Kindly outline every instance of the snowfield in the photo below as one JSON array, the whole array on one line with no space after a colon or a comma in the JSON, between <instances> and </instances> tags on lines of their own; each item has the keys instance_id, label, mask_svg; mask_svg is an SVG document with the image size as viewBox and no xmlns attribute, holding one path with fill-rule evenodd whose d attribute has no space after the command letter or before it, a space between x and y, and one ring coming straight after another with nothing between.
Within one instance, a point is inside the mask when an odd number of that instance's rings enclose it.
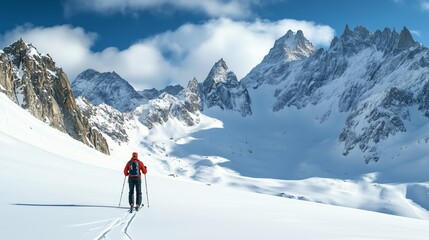
<instances>
[{"instance_id":1,"label":"snowfield","mask_svg":"<svg viewBox=\"0 0 429 240\"><path fill-rule=\"evenodd\" d=\"M371 182L371 174L359 182L320 178L290 181L258 178L242 178L220 168L217 174L224 173L226 179L236 180L237 186L231 189L231 184L207 184L179 177L168 176L152 169L156 169L157 163L148 157L145 161L149 171L147 176L150 208L145 193L143 197L146 207L137 213L129 214L126 209L118 207L123 180L122 169L129 155L119 158L118 154L126 154L118 149L111 157L101 154L61 132L36 119L7 98L4 94L0 94L0 230L0 239L46 240L53 239L214 239L337 239L341 240L356 239L362 240L371 239L429 239L429 221L420 219L403 217L294 199L251 192L247 190L258 192L258 188L283 190L287 187L291 191L307 192L315 198L306 200L318 201L327 193L330 199L334 193L340 202L352 199L356 205L367 204L369 209L380 196L371 197L372 194L384 194L385 203L401 205L408 201L405 207L397 208L405 215L429 219L426 210L404 198L404 203L395 203L397 194L403 194L400 189L408 188L409 197L421 201L422 207L428 193L425 184L405 185L378 185ZM120 206L126 207L128 190L126 185Z\"/></svg>"}]
</instances>

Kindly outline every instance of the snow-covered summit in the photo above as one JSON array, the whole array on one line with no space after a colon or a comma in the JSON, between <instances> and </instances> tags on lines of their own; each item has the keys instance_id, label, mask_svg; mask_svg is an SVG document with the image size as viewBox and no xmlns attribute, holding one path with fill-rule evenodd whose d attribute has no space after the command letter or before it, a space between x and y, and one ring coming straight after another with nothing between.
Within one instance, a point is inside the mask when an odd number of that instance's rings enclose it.
<instances>
[{"instance_id":1,"label":"snow-covered summit","mask_svg":"<svg viewBox=\"0 0 429 240\"><path fill-rule=\"evenodd\" d=\"M284 36L276 40L274 46L270 50L270 52L264 58L263 62L270 63L289 62L293 61L300 60L307 57L312 55L315 51L315 49L310 41L305 38L303 32L300 30L295 33L293 31L289 30Z\"/></svg>"},{"instance_id":2,"label":"snow-covered summit","mask_svg":"<svg viewBox=\"0 0 429 240\"><path fill-rule=\"evenodd\" d=\"M230 83L235 81L233 80L236 80L235 74L231 71L229 69L225 61L224 61L222 57L218 62L215 63L211 70L206 79L207 80L203 82L206 84L210 84L211 88L213 84L220 83Z\"/></svg>"},{"instance_id":3,"label":"snow-covered summit","mask_svg":"<svg viewBox=\"0 0 429 240\"><path fill-rule=\"evenodd\" d=\"M137 93L133 87L128 82L123 79L115 72L105 72L101 73L92 69L88 69L77 76L77 77L72 84L73 91L76 96L82 96L89 100L92 104L97 105L105 103L122 112L128 112L134 110L139 105L148 100Z\"/></svg>"},{"instance_id":4,"label":"snow-covered summit","mask_svg":"<svg viewBox=\"0 0 429 240\"><path fill-rule=\"evenodd\" d=\"M251 70L249 74L245 76L243 83L248 87L257 87L265 81L266 76L271 76L270 79L279 75L283 71L285 71L290 62L298 61L307 58L315 53L315 49L310 41L306 39L302 31L300 30L295 33L293 31L289 30L285 35L275 41L274 45L269 52L264 58L261 63Z\"/></svg>"}]
</instances>

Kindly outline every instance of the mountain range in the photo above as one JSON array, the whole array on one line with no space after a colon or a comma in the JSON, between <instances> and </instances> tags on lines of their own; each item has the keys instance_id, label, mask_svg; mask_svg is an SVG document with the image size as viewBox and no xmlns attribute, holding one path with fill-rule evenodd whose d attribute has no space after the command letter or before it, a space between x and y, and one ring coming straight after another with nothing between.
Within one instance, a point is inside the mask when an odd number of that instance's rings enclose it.
<instances>
[{"instance_id":1,"label":"mountain range","mask_svg":"<svg viewBox=\"0 0 429 240\"><path fill-rule=\"evenodd\" d=\"M275 89L268 94L274 96L274 101L265 107L277 112L289 108L302 109L309 105L317 106L325 112L318 119L322 124L334 111L344 114L346 119L342 124L341 132L337 137L338 143L343 145L342 155L347 156L355 149L360 150L366 163L379 161L383 151L380 147L390 136L407 131L406 123L412 121L409 111L415 107L423 114L429 117L427 93L428 49L414 40L406 27L399 33L388 28L372 33L360 25L351 31L347 25L342 35L333 39L329 49L316 49L304 36L302 30L296 33L289 31L282 37L276 41L273 47L260 63L252 71L239 81L222 59L215 63L207 77L192 93L200 99L172 108L175 103L187 100L179 100L177 91L167 97L158 95L158 99L149 103L149 113L140 118L146 126L151 127L157 123L161 124L171 118L179 118L188 126L198 123L198 116L191 117L186 115L204 112L205 108L217 107L221 109L239 112L244 117L252 115L252 99L249 91L257 92L258 88L265 85L271 86ZM143 104L143 98L127 83L115 73L98 74L85 80L82 76L87 76L95 71L86 70L73 83L73 90L76 96L84 96L94 105L104 103L124 112L128 112ZM92 87L88 83L98 81L108 84L123 82L123 86L119 92L115 86L107 87L100 85ZM101 77L106 74L114 77Z\"/></svg>"}]
</instances>

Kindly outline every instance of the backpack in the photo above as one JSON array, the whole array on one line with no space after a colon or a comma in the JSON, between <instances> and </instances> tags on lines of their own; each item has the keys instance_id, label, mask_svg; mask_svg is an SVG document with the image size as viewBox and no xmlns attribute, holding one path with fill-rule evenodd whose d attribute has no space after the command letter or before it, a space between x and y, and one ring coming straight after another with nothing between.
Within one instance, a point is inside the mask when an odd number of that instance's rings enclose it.
<instances>
[{"instance_id":1,"label":"backpack","mask_svg":"<svg viewBox=\"0 0 429 240\"><path fill-rule=\"evenodd\" d=\"M134 161L130 161L129 174L130 176L134 176L135 177L139 175L139 161L133 162Z\"/></svg>"}]
</instances>

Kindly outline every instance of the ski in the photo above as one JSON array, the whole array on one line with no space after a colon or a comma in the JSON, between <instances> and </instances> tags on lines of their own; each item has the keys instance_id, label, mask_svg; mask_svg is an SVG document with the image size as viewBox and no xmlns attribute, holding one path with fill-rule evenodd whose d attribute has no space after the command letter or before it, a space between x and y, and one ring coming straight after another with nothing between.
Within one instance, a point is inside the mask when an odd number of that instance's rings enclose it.
<instances>
[{"instance_id":1,"label":"ski","mask_svg":"<svg viewBox=\"0 0 429 240\"><path fill-rule=\"evenodd\" d=\"M133 213L134 211L138 211L145 205L143 204L139 205L141 206L130 206L130 209L128 211L129 213Z\"/></svg>"},{"instance_id":2,"label":"ski","mask_svg":"<svg viewBox=\"0 0 429 240\"><path fill-rule=\"evenodd\" d=\"M145 204L141 204L140 206L135 207L135 211L139 211L144 205Z\"/></svg>"}]
</instances>

